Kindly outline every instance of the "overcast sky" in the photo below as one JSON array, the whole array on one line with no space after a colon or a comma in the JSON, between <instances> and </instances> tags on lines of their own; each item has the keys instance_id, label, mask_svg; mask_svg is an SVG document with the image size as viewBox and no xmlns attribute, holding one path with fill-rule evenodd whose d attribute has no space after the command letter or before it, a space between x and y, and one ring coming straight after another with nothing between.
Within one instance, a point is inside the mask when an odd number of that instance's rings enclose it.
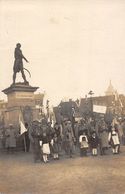
<instances>
[{"instance_id":1,"label":"overcast sky","mask_svg":"<svg viewBox=\"0 0 125 194\"><path fill-rule=\"evenodd\" d=\"M26 73L27 78L31 85L40 87L39 92L45 91L49 99L55 104L65 97L73 99L83 97L91 90L93 90L96 96L103 95L111 80L114 87L121 93L125 94L125 1L123 0L72 0L21 0L0 0L0 90L2 90L9 86L12 82L12 71L14 59L13 54L16 43L20 42L22 45L22 50L24 55L30 62L29 64L24 62L24 67L30 70L32 76L30 79L28 74ZM21 75L19 73L17 81L22 81ZM0 99L5 97L1 92Z\"/></svg>"}]
</instances>

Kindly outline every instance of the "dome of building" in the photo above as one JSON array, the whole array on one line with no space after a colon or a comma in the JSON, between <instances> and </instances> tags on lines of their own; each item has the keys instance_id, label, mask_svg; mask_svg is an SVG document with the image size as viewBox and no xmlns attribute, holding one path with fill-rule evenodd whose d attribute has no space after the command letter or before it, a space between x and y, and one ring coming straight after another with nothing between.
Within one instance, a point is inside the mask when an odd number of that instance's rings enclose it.
<instances>
[{"instance_id":1,"label":"dome of building","mask_svg":"<svg viewBox=\"0 0 125 194\"><path fill-rule=\"evenodd\" d=\"M114 95L114 94L116 91L113 86L111 82L111 79L108 87L105 93L106 96Z\"/></svg>"}]
</instances>

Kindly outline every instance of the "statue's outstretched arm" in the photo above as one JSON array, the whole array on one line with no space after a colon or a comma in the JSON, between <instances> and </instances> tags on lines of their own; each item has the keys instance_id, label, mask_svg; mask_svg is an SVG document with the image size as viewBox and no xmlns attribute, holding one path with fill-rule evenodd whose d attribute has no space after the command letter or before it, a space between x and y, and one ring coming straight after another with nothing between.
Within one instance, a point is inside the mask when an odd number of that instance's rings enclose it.
<instances>
[{"instance_id":1,"label":"statue's outstretched arm","mask_svg":"<svg viewBox=\"0 0 125 194\"><path fill-rule=\"evenodd\" d=\"M22 57L26 62L30 62L25 58L22 54Z\"/></svg>"},{"instance_id":2,"label":"statue's outstretched arm","mask_svg":"<svg viewBox=\"0 0 125 194\"><path fill-rule=\"evenodd\" d=\"M26 62L30 62L23 56L25 55L23 55L21 50L16 51L19 53L17 54L21 56L21 58L23 58Z\"/></svg>"}]
</instances>

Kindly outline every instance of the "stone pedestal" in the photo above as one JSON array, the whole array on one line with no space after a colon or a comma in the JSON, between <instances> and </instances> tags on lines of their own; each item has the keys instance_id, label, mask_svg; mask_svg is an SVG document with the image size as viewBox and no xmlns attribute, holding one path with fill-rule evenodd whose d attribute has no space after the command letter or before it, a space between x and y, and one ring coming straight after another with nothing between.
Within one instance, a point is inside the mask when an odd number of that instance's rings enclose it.
<instances>
[{"instance_id":1,"label":"stone pedestal","mask_svg":"<svg viewBox=\"0 0 125 194\"><path fill-rule=\"evenodd\" d=\"M33 87L29 85L26 85L22 83L17 83L3 90L3 92L7 95L8 101L7 110L5 114L5 123L6 127L9 123L11 123L17 126L19 123L19 114L22 113L24 117L24 121L29 123L33 118L34 120L35 112L35 105L34 92L39 88L37 87Z\"/></svg>"}]
</instances>

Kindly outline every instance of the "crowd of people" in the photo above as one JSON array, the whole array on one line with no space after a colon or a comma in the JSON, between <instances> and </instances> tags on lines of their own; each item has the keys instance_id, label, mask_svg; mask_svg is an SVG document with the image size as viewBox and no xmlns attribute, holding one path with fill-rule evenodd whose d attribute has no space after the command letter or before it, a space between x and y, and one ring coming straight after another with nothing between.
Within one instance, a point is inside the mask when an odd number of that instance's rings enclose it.
<instances>
[{"instance_id":1,"label":"crowd of people","mask_svg":"<svg viewBox=\"0 0 125 194\"><path fill-rule=\"evenodd\" d=\"M106 123L104 117L97 120L91 118L85 119L83 118L78 121L72 123L71 120L65 120L61 123L55 123L53 127L49 121L48 123L44 120L40 122L38 121L33 121L30 127L29 132L29 137L34 157L34 162L41 160L46 163L51 159L57 160L64 155L71 158L77 153L79 153L81 157L89 155L95 156L100 155L105 155L111 147L113 154L120 154L120 145L124 145L125 133L125 120L118 119L120 120L115 119L110 123Z\"/></svg>"},{"instance_id":2,"label":"crowd of people","mask_svg":"<svg viewBox=\"0 0 125 194\"><path fill-rule=\"evenodd\" d=\"M27 131L23 135L23 144L25 144L26 151L31 151L33 154L34 163L35 162L43 161L42 162L46 163L52 160L58 160L65 155L70 158L74 157L74 155L80 155L81 157L90 155L94 156L103 155L107 154L108 150L111 149L113 154L120 154L120 145L125 145L125 119L115 119L110 123L106 123L103 117L96 120L89 117L86 119L82 118L77 121L73 122L69 119L65 119L62 123L55 123L52 127L52 123L47 121L46 119L42 119L41 121L35 120L28 126L28 124L26 124ZM13 153L18 144L18 140L20 136L19 130L15 130L12 124L10 124L9 128L5 130L0 130L0 146L3 146L3 139L4 141L4 146L8 154L9 153Z\"/></svg>"}]
</instances>

